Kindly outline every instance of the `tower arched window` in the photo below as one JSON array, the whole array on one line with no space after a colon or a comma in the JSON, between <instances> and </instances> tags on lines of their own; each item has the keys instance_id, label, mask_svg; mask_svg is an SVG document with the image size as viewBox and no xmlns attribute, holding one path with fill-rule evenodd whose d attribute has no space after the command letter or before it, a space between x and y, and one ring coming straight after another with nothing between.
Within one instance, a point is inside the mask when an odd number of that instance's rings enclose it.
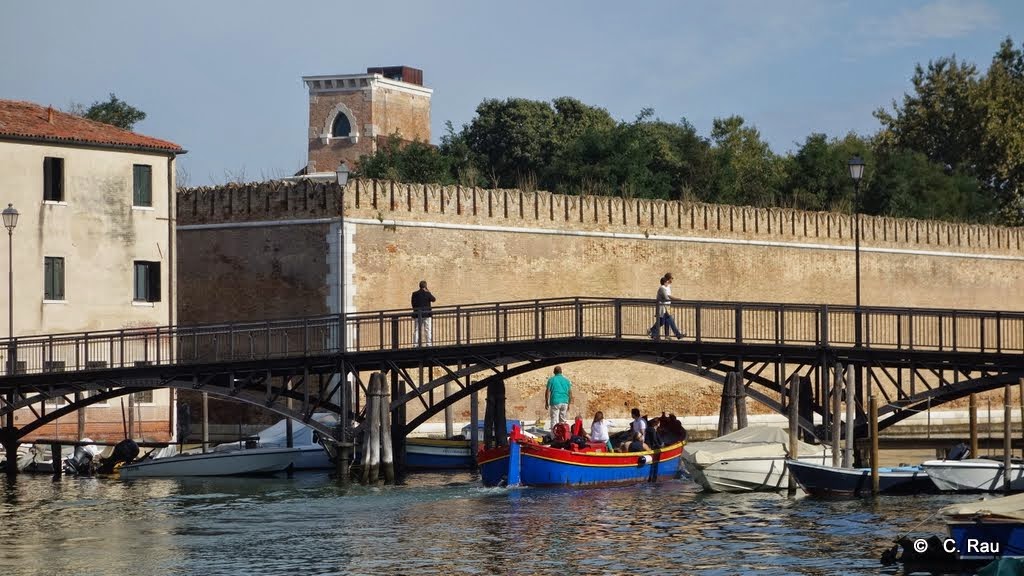
<instances>
[{"instance_id":1,"label":"tower arched window","mask_svg":"<svg viewBox=\"0 0 1024 576\"><path fill-rule=\"evenodd\" d=\"M342 113L338 113L332 126L331 136L336 138L349 137L351 134L351 124L346 114Z\"/></svg>"}]
</instances>

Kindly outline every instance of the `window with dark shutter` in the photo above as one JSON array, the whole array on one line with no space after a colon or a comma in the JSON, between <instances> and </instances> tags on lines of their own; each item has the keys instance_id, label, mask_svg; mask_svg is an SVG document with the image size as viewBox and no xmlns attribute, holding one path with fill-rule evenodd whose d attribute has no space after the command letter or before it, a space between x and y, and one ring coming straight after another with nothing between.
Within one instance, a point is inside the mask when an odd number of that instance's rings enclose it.
<instances>
[{"instance_id":1,"label":"window with dark shutter","mask_svg":"<svg viewBox=\"0 0 1024 576\"><path fill-rule=\"evenodd\" d=\"M138 302L160 302L160 262L154 262L136 261L134 264L134 294L133 299Z\"/></svg>"},{"instance_id":2,"label":"window with dark shutter","mask_svg":"<svg viewBox=\"0 0 1024 576\"><path fill-rule=\"evenodd\" d=\"M152 168L148 165L133 165L133 206L144 207L152 207Z\"/></svg>"},{"instance_id":3,"label":"window with dark shutter","mask_svg":"<svg viewBox=\"0 0 1024 576\"><path fill-rule=\"evenodd\" d=\"M49 157L44 157L44 192L44 201L52 201L59 202L64 200L63 185L63 158Z\"/></svg>"},{"instance_id":4,"label":"window with dark shutter","mask_svg":"<svg viewBox=\"0 0 1024 576\"><path fill-rule=\"evenodd\" d=\"M64 258L58 257L45 257L44 262L44 300L65 300L65 287Z\"/></svg>"}]
</instances>

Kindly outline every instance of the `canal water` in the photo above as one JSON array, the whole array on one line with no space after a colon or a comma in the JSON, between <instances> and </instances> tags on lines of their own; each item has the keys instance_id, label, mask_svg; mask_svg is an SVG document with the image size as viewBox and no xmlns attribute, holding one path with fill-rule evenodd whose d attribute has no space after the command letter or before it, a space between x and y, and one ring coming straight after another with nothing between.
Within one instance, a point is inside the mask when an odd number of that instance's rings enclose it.
<instances>
[{"instance_id":1,"label":"canal water","mask_svg":"<svg viewBox=\"0 0 1024 576\"><path fill-rule=\"evenodd\" d=\"M897 574L897 568L882 568L878 557L897 533L919 524L922 531L940 532L943 526L931 512L949 503L978 497L947 495L828 501L770 493L732 495L699 493L699 487L684 479L631 487L598 489L485 489L471 473L438 473L411 475L403 486L341 488L326 474L309 473L277 478L151 479L128 481L88 478L18 477L13 483L0 480L0 575L72 575L367 574L548 574L571 575L610 574Z\"/></svg>"}]
</instances>

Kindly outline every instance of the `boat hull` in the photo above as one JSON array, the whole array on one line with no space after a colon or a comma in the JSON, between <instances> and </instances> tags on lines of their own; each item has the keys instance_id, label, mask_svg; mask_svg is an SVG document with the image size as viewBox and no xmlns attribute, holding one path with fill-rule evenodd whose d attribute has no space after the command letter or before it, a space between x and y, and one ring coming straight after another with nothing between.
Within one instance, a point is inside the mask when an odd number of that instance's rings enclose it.
<instances>
[{"instance_id":1,"label":"boat hull","mask_svg":"<svg viewBox=\"0 0 1024 576\"><path fill-rule=\"evenodd\" d=\"M699 465L683 456L682 463L688 474L699 484L707 490L714 492L733 492L774 491L788 488L789 478L784 457L744 458L721 460L706 466ZM824 463L831 460L831 454L823 454L819 456L802 458L799 460L814 463Z\"/></svg>"},{"instance_id":2,"label":"boat hull","mask_svg":"<svg viewBox=\"0 0 1024 576\"><path fill-rule=\"evenodd\" d=\"M947 522L947 527L950 537L954 541L961 560L983 560L992 559L998 556L1009 557L1024 557L1024 523L1019 521L1003 520L983 520L974 520L952 521Z\"/></svg>"},{"instance_id":3,"label":"boat hull","mask_svg":"<svg viewBox=\"0 0 1024 576\"><path fill-rule=\"evenodd\" d=\"M813 496L827 497L872 495L872 482L871 469L867 468L847 469L809 463L801 461L787 461L787 466L794 478L804 491ZM879 494L914 494L936 492L935 487L925 471L920 467L879 468Z\"/></svg>"},{"instance_id":4,"label":"boat hull","mask_svg":"<svg viewBox=\"0 0 1024 576\"><path fill-rule=\"evenodd\" d=\"M629 453L580 452L548 447L539 444L514 442L509 446L480 451L478 460L482 481L487 486L514 485L537 486L621 485L639 483L677 474L683 443L677 443L659 450Z\"/></svg>"},{"instance_id":5,"label":"boat hull","mask_svg":"<svg viewBox=\"0 0 1024 576\"><path fill-rule=\"evenodd\" d=\"M465 469L472 468L475 463L468 440L454 440L411 438L406 440L406 466L410 469Z\"/></svg>"},{"instance_id":6,"label":"boat hull","mask_svg":"<svg viewBox=\"0 0 1024 576\"><path fill-rule=\"evenodd\" d=\"M293 448L256 448L253 449L167 457L143 461L126 465L120 468L120 478L127 479L150 477L223 476L272 474L283 471L292 466L300 450Z\"/></svg>"},{"instance_id":7,"label":"boat hull","mask_svg":"<svg viewBox=\"0 0 1024 576\"><path fill-rule=\"evenodd\" d=\"M1002 491L1005 485L1003 463L994 460L980 459L969 459L954 461L944 461L940 460L928 461L922 464L937 489L944 491L973 492L993 492ZM1015 491L1024 490L1024 465L1018 464L1011 464L1011 477L1010 490Z\"/></svg>"}]
</instances>

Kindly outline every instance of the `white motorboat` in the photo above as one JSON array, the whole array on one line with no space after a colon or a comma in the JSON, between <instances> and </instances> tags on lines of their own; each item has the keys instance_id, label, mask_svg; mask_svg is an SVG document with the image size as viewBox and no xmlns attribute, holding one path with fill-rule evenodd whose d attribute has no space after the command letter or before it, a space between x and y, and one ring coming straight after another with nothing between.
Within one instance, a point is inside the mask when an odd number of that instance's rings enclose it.
<instances>
[{"instance_id":1,"label":"white motorboat","mask_svg":"<svg viewBox=\"0 0 1024 576\"><path fill-rule=\"evenodd\" d=\"M284 471L292 466L300 451L295 448L252 448L215 452L181 455L135 461L120 468L120 478L125 479L149 477L222 476L247 475L266 475Z\"/></svg>"},{"instance_id":2,"label":"white motorboat","mask_svg":"<svg viewBox=\"0 0 1024 576\"><path fill-rule=\"evenodd\" d=\"M333 469L334 465L319 440L319 432L299 421L292 420L292 445L297 453L293 466L293 470ZM273 425L259 432L256 437L259 446L263 448L271 447L280 448L287 448L287 419L282 419ZM320 423L334 427L337 423L338 419L336 415L329 413L313 413L313 419ZM244 447L238 442L217 445L213 448L213 452L233 451Z\"/></svg>"},{"instance_id":3,"label":"white motorboat","mask_svg":"<svg viewBox=\"0 0 1024 576\"><path fill-rule=\"evenodd\" d=\"M983 458L961 460L938 460L926 461L922 465L937 488L944 491L983 492L1003 491L1005 482L1003 461L999 460ZM1010 490L1024 490L1024 464L1019 462L1011 463L1010 472Z\"/></svg>"},{"instance_id":4,"label":"white motorboat","mask_svg":"<svg viewBox=\"0 0 1024 576\"><path fill-rule=\"evenodd\" d=\"M689 475L707 490L715 492L739 492L780 490L788 487L789 475L786 465L789 448L788 432L780 428L751 426L715 439L686 445L682 457L682 462ZM832 454L828 447L813 445L798 441L798 461L823 465L831 464Z\"/></svg>"}]
</instances>

